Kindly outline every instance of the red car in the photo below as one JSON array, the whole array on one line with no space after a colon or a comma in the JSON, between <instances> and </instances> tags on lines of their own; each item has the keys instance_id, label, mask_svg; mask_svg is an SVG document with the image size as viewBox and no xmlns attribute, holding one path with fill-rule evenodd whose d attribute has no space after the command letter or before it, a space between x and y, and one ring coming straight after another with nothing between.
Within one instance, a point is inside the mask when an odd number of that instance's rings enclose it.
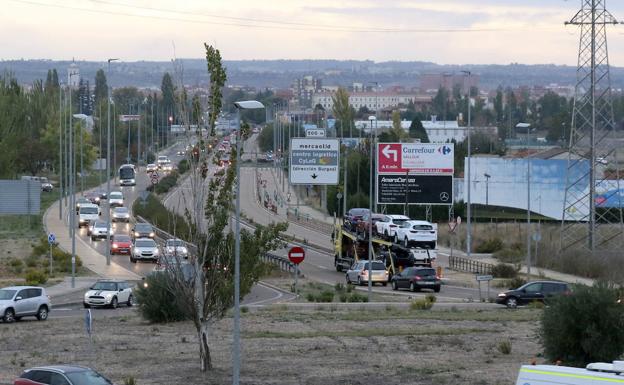
<instances>
[{"instance_id":1,"label":"red car","mask_svg":"<svg viewBox=\"0 0 624 385\"><path fill-rule=\"evenodd\" d=\"M130 236L121 234L114 234L112 238L111 251L111 255L120 254L130 254L132 245L132 240Z\"/></svg>"},{"instance_id":2,"label":"red car","mask_svg":"<svg viewBox=\"0 0 624 385\"><path fill-rule=\"evenodd\" d=\"M369 225L370 221L368 212L362 216L362 218L356 222L356 233L363 235L366 240L368 238L369 230ZM375 235L377 234L377 229L376 224L379 220L383 219L385 215L381 214L377 214L373 213L372 216L372 234Z\"/></svg>"}]
</instances>

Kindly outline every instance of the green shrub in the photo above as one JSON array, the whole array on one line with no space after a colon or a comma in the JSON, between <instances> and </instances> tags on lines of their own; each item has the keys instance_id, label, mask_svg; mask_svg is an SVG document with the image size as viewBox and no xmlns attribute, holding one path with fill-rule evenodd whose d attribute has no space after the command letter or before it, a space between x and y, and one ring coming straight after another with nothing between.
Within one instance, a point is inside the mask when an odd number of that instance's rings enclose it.
<instances>
[{"instance_id":1,"label":"green shrub","mask_svg":"<svg viewBox=\"0 0 624 385\"><path fill-rule=\"evenodd\" d=\"M168 192L172 188L176 185L178 177L178 173L174 171L170 173L164 177L157 183L153 189L155 193L159 194L163 194Z\"/></svg>"},{"instance_id":2,"label":"green shrub","mask_svg":"<svg viewBox=\"0 0 624 385\"><path fill-rule=\"evenodd\" d=\"M500 341L497 346L497 350L501 353L505 355L509 355L511 353L512 349L512 344L511 340L507 339Z\"/></svg>"},{"instance_id":3,"label":"green shrub","mask_svg":"<svg viewBox=\"0 0 624 385\"><path fill-rule=\"evenodd\" d=\"M322 292L317 296L316 297L317 302L327 302L325 303L333 302L334 296L334 292L329 290L325 290Z\"/></svg>"},{"instance_id":4,"label":"green shrub","mask_svg":"<svg viewBox=\"0 0 624 385\"><path fill-rule=\"evenodd\" d=\"M620 358L624 352L624 305L618 303L618 290L611 285L600 282L591 287L583 286L574 286L572 295L559 296L549 302L549 306L544 309L541 321L540 335L546 358L552 361L562 360L565 365L569 365L583 367L591 362L611 362Z\"/></svg>"},{"instance_id":5,"label":"green shrub","mask_svg":"<svg viewBox=\"0 0 624 385\"><path fill-rule=\"evenodd\" d=\"M316 297L315 296L313 293L307 293L306 298L308 302L315 302Z\"/></svg>"},{"instance_id":6,"label":"green shrub","mask_svg":"<svg viewBox=\"0 0 624 385\"><path fill-rule=\"evenodd\" d=\"M433 294L430 293L425 296L425 299L433 304L434 303L437 301L437 297Z\"/></svg>"},{"instance_id":7,"label":"green shrub","mask_svg":"<svg viewBox=\"0 0 624 385\"><path fill-rule=\"evenodd\" d=\"M58 248L53 248L52 257L53 255L53 267L55 271L68 273L72 271L71 260L71 254L63 251ZM82 262L79 256L76 256L76 268L82 267Z\"/></svg>"},{"instance_id":8,"label":"green shrub","mask_svg":"<svg viewBox=\"0 0 624 385\"><path fill-rule=\"evenodd\" d=\"M25 259L26 265L29 268L35 268L38 266L40 257L34 255L30 255L32 256L29 256Z\"/></svg>"},{"instance_id":9,"label":"green shrub","mask_svg":"<svg viewBox=\"0 0 624 385\"><path fill-rule=\"evenodd\" d=\"M340 293L339 296L339 301L343 303L347 302L347 301L349 297L346 293Z\"/></svg>"},{"instance_id":10,"label":"green shrub","mask_svg":"<svg viewBox=\"0 0 624 385\"><path fill-rule=\"evenodd\" d=\"M500 238L496 237L495 238L491 238L484 241L477 245L474 252L481 253L492 253L503 249L504 245L503 241Z\"/></svg>"},{"instance_id":11,"label":"green shrub","mask_svg":"<svg viewBox=\"0 0 624 385\"><path fill-rule=\"evenodd\" d=\"M16 258L12 258L7 261L8 266L9 266L11 271L15 274L21 274L23 270L23 263L21 259Z\"/></svg>"},{"instance_id":12,"label":"green shrub","mask_svg":"<svg viewBox=\"0 0 624 385\"><path fill-rule=\"evenodd\" d=\"M48 277L46 273L40 270L36 269L32 269L28 270L25 276L26 284L29 285L42 285L46 283L48 279Z\"/></svg>"},{"instance_id":13,"label":"green shrub","mask_svg":"<svg viewBox=\"0 0 624 385\"><path fill-rule=\"evenodd\" d=\"M185 174L189 169L189 163L187 159L183 159L178 163L177 170L179 174Z\"/></svg>"},{"instance_id":14,"label":"green shrub","mask_svg":"<svg viewBox=\"0 0 624 385\"><path fill-rule=\"evenodd\" d=\"M516 263L521 262L525 258L525 254L524 250L515 248L504 248L494 253L493 256L502 262L509 263Z\"/></svg>"},{"instance_id":15,"label":"green shrub","mask_svg":"<svg viewBox=\"0 0 624 385\"><path fill-rule=\"evenodd\" d=\"M344 284L340 283L336 283L334 286L334 290L337 292L341 292L345 290L345 288Z\"/></svg>"},{"instance_id":16,"label":"green shrub","mask_svg":"<svg viewBox=\"0 0 624 385\"><path fill-rule=\"evenodd\" d=\"M413 310L428 310L432 308L433 306L433 302L431 302L425 298L421 298L423 299L418 299L411 302L410 305L410 309Z\"/></svg>"},{"instance_id":17,"label":"green shrub","mask_svg":"<svg viewBox=\"0 0 624 385\"><path fill-rule=\"evenodd\" d=\"M354 292L350 294L347 299L347 302L350 302L355 303L360 302L365 303L363 302L368 302L368 296L355 292Z\"/></svg>"},{"instance_id":18,"label":"green shrub","mask_svg":"<svg viewBox=\"0 0 624 385\"><path fill-rule=\"evenodd\" d=\"M133 376L124 379L124 385L136 385L136 380Z\"/></svg>"},{"instance_id":19,"label":"green shrub","mask_svg":"<svg viewBox=\"0 0 624 385\"><path fill-rule=\"evenodd\" d=\"M526 279L520 277L516 277L506 281L508 282L508 286L506 286L510 289L515 289L520 287L528 282Z\"/></svg>"},{"instance_id":20,"label":"green shrub","mask_svg":"<svg viewBox=\"0 0 624 385\"><path fill-rule=\"evenodd\" d=\"M508 264L502 263L500 263L492 267L492 271L491 272L494 277L499 278L514 278L517 276L518 270L513 266Z\"/></svg>"},{"instance_id":21,"label":"green shrub","mask_svg":"<svg viewBox=\"0 0 624 385\"><path fill-rule=\"evenodd\" d=\"M189 319L188 313L184 311L183 304L170 289L169 279L171 279L169 275L165 273L149 274L144 281L148 285L141 285L134 291L138 304L138 310L142 317L150 322L163 323L181 321Z\"/></svg>"}]
</instances>

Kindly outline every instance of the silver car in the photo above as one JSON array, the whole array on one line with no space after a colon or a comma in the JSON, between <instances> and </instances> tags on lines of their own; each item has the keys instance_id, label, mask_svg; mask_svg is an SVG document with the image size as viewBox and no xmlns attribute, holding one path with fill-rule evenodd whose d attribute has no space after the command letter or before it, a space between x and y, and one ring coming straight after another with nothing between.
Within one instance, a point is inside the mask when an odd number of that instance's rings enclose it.
<instances>
[{"instance_id":1,"label":"silver car","mask_svg":"<svg viewBox=\"0 0 624 385\"><path fill-rule=\"evenodd\" d=\"M106 239L107 235L112 238L113 234L113 230L112 225L107 226L107 223L103 221L95 221L90 229L90 236L92 241L93 241L99 238L102 238Z\"/></svg>"},{"instance_id":2,"label":"silver car","mask_svg":"<svg viewBox=\"0 0 624 385\"><path fill-rule=\"evenodd\" d=\"M183 258L188 258L189 253L187 248L184 242L181 239L174 238L166 240L165 247L164 253L168 256L175 256Z\"/></svg>"},{"instance_id":3,"label":"silver car","mask_svg":"<svg viewBox=\"0 0 624 385\"><path fill-rule=\"evenodd\" d=\"M133 263L140 259L149 259L155 261L160 257L160 251L157 244L153 239L145 238L140 238L135 240L130 256L130 261Z\"/></svg>"},{"instance_id":4,"label":"silver car","mask_svg":"<svg viewBox=\"0 0 624 385\"><path fill-rule=\"evenodd\" d=\"M124 207L115 207L112 212L111 221L114 222L129 222L130 220L130 214L128 208Z\"/></svg>"},{"instance_id":5,"label":"silver car","mask_svg":"<svg viewBox=\"0 0 624 385\"><path fill-rule=\"evenodd\" d=\"M366 285L369 279L368 272L369 274L369 265L368 260L362 260L353 264L353 266L346 272L346 280L347 284L354 283L360 285ZM380 261L373 261L371 266L372 270L371 280L373 284L378 283L382 283L383 286L386 286L388 281L388 273L385 264Z\"/></svg>"},{"instance_id":6,"label":"silver car","mask_svg":"<svg viewBox=\"0 0 624 385\"><path fill-rule=\"evenodd\" d=\"M33 316L42 321L47 320L51 307L50 299L43 288L31 286L13 286L0 289L0 316L6 324L19 320L25 316Z\"/></svg>"}]
</instances>

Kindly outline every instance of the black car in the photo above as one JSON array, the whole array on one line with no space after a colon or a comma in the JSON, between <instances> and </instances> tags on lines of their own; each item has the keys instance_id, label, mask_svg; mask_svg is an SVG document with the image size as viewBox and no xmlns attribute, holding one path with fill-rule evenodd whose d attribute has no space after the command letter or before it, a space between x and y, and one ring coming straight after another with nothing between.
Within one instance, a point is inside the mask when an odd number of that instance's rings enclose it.
<instances>
[{"instance_id":1,"label":"black car","mask_svg":"<svg viewBox=\"0 0 624 385\"><path fill-rule=\"evenodd\" d=\"M132 230L132 235L134 239L141 238L151 238L153 239L155 235L153 227L148 223L136 223L136 224Z\"/></svg>"},{"instance_id":2,"label":"black car","mask_svg":"<svg viewBox=\"0 0 624 385\"><path fill-rule=\"evenodd\" d=\"M369 214L370 210L366 208L353 208L348 211L343 219L344 223L344 226L347 230L354 231L356 230L357 224L364 216Z\"/></svg>"},{"instance_id":3,"label":"black car","mask_svg":"<svg viewBox=\"0 0 624 385\"><path fill-rule=\"evenodd\" d=\"M393 290L397 290L401 288L406 288L412 291L419 291L424 288L432 289L436 292L440 292L441 286L441 279L438 277L434 268L426 267L407 267L400 273L392 277L391 282Z\"/></svg>"},{"instance_id":4,"label":"black car","mask_svg":"<svg viewBox=\"0 0 624 385\"><path fill-rule=\"evenodd\" d=\"M516 289L514 289L498 294L496 301L496 303L505 305L510 308L515 308L520 305L524 305L534 301L544 302L550 297L558 295L570 294L570 289L567 283L556 281L535 281L527 283Z\"/></svg>"}]
</instances>

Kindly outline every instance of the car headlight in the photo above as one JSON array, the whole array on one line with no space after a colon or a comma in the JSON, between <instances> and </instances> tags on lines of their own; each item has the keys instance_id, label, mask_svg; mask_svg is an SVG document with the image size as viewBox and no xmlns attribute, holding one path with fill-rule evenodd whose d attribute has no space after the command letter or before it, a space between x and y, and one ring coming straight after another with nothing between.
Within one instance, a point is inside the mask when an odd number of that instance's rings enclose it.
<instances>
[{"instance_id":1,"label":"car headlight","mask_svg":"<svg viewBox=\"0 0 624 385\"><path fill-rule=\"evenodd\" d=\"M155 236L154 232L150 232L149 236L152 237L154 237Z\"/></svg>"},{"instance_id":2,"label":"car headlight","mask_svg":"<svg viewBox=\"0 0 624 385\"><path fill-rule=\"evenodd\" d=\"M499 292L498 297L502 297L500 298L505 297L506 297L506 294L504 293L500 293Z\"/></svg>"},{"instance_id":3,"label":"car headlight","mask_svg":"<svg viewBox=\"0 0 624 385\"><path fill-rule=\"evenodd\" d=\"M117 243L113 243L112 246L112 248L118 248L118 244Z\"/></svg>"},{"instance_id":4,"label":"car headlight","mask_svg":"<svg viewBox=\"0 0 624 385\"><path fill-rule=\"evenodd\" d=\"M106 294L105 296L106 300L110 300L111 299L113 295L109 293L110 294Z\"/></svg>"},{"instance_id":5,"label":"car headlight","mask_svg":"<svg viewBox=\"0 0 624 385\"><path fill-rule=\"evenodd\" d=\"M182 247L180 250L182 254L184 254L188 253L188 251L186 247Z\"/></svg>"},{"instance_id":6,"label":"car headlight","mask_svg":"<svg viewBox=\"0 0 624 385\"><path fill-rule=\"evenodd\" d=\"M140 235L138 234L140 233L136 232L134 233L135 237L138 237Z\"/></svg>"},{"instance_id":7,"label":"car headlight","mask_svg":"<svg viewBox=\"0 0 624 385\"><path fill-rule=\"evenodd\" d=\"M159 250L157 249L153 251L155 252L152 254L157 255L159 254Z\"/></svg>"}]
</instances>

